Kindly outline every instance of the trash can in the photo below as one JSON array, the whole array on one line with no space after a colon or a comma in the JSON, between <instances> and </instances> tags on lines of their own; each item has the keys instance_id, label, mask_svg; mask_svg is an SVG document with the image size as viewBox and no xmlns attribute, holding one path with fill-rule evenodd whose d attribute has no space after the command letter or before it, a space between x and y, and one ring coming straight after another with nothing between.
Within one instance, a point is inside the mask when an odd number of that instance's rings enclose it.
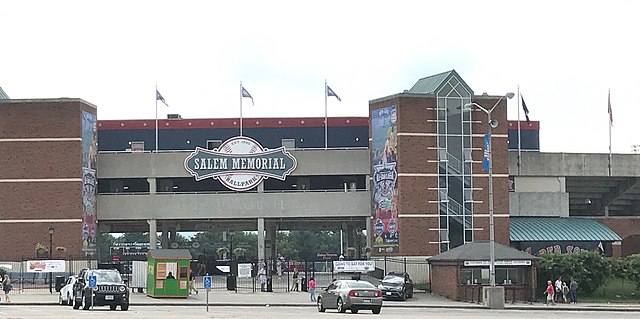
<instances>
[{"instance_id":1,"label":"trash can","mask_svg":"<svg viewBox=\"0 0 640 319\"><path fill-rule=\"evenodd\" d=\"M236 286L237 282L236 283L236 278L233 274L229 274L227 277L227 290L236 290Z\"/></svg>"},{"instance_id":2,"label":"trash can","mask_svg":"<svg viewBox=\"0 0 640 319\"><path fill-rule=\"evenodd\" d=\"M65 285L65 277L63 276L56 276L55 279L55 290L56 292L60 292L61 288Z\"/></svg>"},{"instance_id":3,"label":"trash can","mask_svg":"<svg viewBox=\"0 0 640 319\"><path fill-rule=\"evenodd\" d=\"M301 277L301 291L307 292L308 290L306 277L302 276L304 277Z\"/></svg>"}]
</instances>

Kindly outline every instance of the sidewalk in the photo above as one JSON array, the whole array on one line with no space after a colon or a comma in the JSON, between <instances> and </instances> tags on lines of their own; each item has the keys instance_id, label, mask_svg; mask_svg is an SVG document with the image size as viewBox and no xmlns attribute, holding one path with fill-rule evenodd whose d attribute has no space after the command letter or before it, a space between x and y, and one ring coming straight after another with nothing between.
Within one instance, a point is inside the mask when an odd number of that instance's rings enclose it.
<instances>
[{"instance_id":1,"label":"sidewalk","mask_svg":"<svg viewBox=\"0 0 640 319\"><path fill-rule=\"evenodd\" d=\"M258 292L254 293L241 291L237 292L229 291L212 290L209 294L209 306L225 306L262 307L267 306L286 307L315 307L315 303L310 301L308 293L304 292L288 292L274 293ZM487 309L483 304L453 301L440 296L427 293L416 293L413 298L403 301L384 301L384 307L427 308L442 308ZM530 310L559 310L582 311L625 311L640 312L640 304L558 304L554 306L547 306L541 302L532 304L519 302L515 304L505 303L505 309ZM131 293L130 300L131 306L206 306L206 292L202 289L198 295L191 295L186 299L176 299L152 298L143 293ZM12 303L7 303L3 296L0 306L23 306L58 305L58 294L32 293L11 293Z\"/></svg>"}]
</instances>

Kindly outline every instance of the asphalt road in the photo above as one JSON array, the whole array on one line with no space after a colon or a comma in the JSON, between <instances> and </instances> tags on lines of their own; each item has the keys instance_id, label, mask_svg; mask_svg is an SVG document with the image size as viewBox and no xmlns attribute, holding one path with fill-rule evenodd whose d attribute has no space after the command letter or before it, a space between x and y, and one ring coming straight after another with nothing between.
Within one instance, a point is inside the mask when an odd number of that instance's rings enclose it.
<instances>
[{"instance_id":1,"label":"asphalt road","mask_svg":"<svg viewBox=\"0 0 640 319\"><path fill-rule=\"evenodd\" d=\"M340 314L333 310L329 310L325 313L319 313L313 307L210 307L209 312L203 307L190 306L184 307L174 307L132 306L129 311L111 311L106 307L97 307L92 311L74 310L70 307L52 306L4 306L0 303L0 318L12 319L23 318L53 319L72 318L133 318L137 319L204 318L270 319L293 318L311 319L316 318L356 318L360 317L371 318L454 318L458 319L473 318L489 318L493 319L508 318L528 319L555 318L590 318L625 319L638 318L638 312L584 311L560 311L552 309L531 311L506 310L467 309L383 308L381 315L374 315L368 311L361 311L357 314Z\"/></svg>"}]
</instances>

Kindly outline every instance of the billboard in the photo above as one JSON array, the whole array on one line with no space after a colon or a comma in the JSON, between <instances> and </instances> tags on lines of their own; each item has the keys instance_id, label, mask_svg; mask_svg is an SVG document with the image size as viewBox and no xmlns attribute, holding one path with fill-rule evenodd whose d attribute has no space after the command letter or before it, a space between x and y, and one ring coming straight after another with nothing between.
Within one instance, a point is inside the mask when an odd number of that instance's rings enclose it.
<instances>
[{"instance_id":1,"label":"billboard","mask_svg":"<svg viewBox=\"0 0 640 319\"><path fill-rule=\"evenodd\" d=\"M374 221L373 230L373 252L378 253L395 253L399 251L399 226L397 206L398 191L397 186L397 119L396 106L392 105L379 109L373 110L371 116L371 132L372 142L371 152L372 174L372 216Z\"/></svg>"},{"instance_id":2,"label":"billboard","mask_svg":"<svg viewBox=\"0 0 640 319\"><path fill-rule=\"evenodd\" d=\"M96 173L97 163L97 140L96 115L82 110L82 186L82 235L82 251L87 255L91 255L95 253L96 249L96 232L97 234L96 211L97 177Z\"/></svg>"}]
</instances>

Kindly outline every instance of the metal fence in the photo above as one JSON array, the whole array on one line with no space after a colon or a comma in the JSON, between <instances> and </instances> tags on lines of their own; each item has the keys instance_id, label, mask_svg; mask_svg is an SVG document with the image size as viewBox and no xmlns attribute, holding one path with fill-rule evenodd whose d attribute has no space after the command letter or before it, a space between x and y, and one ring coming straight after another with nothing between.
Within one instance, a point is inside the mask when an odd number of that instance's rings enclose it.
<instances>
[{"instance_id":1,"label":"metal fence","mask_svg":"<svg viewBox=\"0 0 640 319\"><path fill-rule=\"evenodd\" d=\"M0 261L3 269L10 277L14 292L18 293L23 292L46 292L55 293L55 286L56 280L65 280L71 275L76 275L82 268L94 268L98 265L96 260L82 258L69 258L65 260L65 271L49 273L41 272L34 269L29 269L29 261L38 261L33 259L18 261Z\"/></svg>"}]
</instances>

